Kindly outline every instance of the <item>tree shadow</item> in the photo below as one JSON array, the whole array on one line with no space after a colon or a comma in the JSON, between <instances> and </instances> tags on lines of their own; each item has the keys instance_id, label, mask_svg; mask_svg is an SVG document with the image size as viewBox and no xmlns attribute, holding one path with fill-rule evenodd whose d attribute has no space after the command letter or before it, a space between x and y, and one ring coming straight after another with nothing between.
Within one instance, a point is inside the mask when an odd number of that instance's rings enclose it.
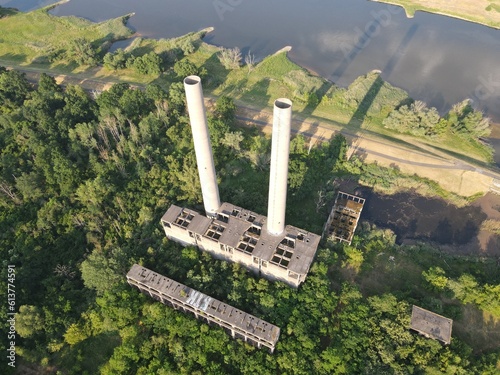
<instances>
[{"instance_id":1,"label":"tree shadow","mask_svg":"<svg viewBox=\"0 0 500 375\"><path fill-rule=\"evenodd\" d=\"M485 250L485 253L490 255L497 256L499 261L498 260L498 265L500 268L500 235L495 235L491 236L487 243Z\"/></svg>"},{"instance_id":2,"label":"tree shadow","mask_svg":"<svg viewBox=\"0 0 500 375\"><path fill-rule=\"evenodd\" d=\"M308 100L308 101L301 113L305 115L307 115L312 114L317 107L318 107L321 102L321 98L326 94L331 87L332 87L333 83L330 82L325 80L321 86L313 92L309 93Z\"/></svg>"},{"instance_id":3,"label":"tree shadow","mask_svg":"<svg viewBox=\"0 0 500 375\"><path fill-rule=\"evenodd\" d=\"M261 79L253 83L254 84L247 89L248 78L240 80L237 85L233 86L233 92L243 101L249 103L256 102L258 97L259 102L265 103L269 103L271 97L268 91L270 84L270 79L266 78Z\"/></svg>"},{"instance_id":4,"label":"tree shadow","mask_svg":"<svg viewBox=\"0 0 500 375\"><path fill-rule=\"evenodd\" d=\"M490 314L481 310L474 305L468 304L462 307L462 316L453 322L453 330L457 337L466 342L472 347L475 353L480 353L498 349L498 342L500 342L500 322L498 318L496 319Z\"/></svg>"},{"instance_id":5,"label":"tree shadow","mask_svg":"<svg viewBox=\"0 0 500 375\"><path fill-rule=\"evenodd\" d=\"M225 82L231 70L226 69L221 63L217 55L217 53L213 53L209 58L205 60L201 66L201 68L205 68L209 72L216 72L216 74L209 74L205 79L206 83L205 87L209 88L209 89L213 90L217 88Z\"/></svg>"},{"instance_id":6,"label":"tree shadow","mask_svg":"<svg viewBox=\"0 0 500 375\"><path fill-rule=\"evenodd\" d=\"M26 61L27 56L26 54L10 53L10 52L0 56L0 60L4 61L2 62L7 62L22 63Z\"/></svg>"},{"instance_id":7,"label":"tree shadow","mask_svg":"<svg viewBox=\"0 0 500 375\"><path fill-rule=\"evenodd\" d=\"M356 110L353 114L350 121L348 122L348 126L352 128L361 128L362 124L365 119L370 108L375 100L383 85L384 82L379 73L374 81L359 104ZM387 77L389 77L404 53L418 29L418 25L413 25L406 33L396 51L389 60L384 68L381 72L383 74Z\"/></svg>"}]
</instances>

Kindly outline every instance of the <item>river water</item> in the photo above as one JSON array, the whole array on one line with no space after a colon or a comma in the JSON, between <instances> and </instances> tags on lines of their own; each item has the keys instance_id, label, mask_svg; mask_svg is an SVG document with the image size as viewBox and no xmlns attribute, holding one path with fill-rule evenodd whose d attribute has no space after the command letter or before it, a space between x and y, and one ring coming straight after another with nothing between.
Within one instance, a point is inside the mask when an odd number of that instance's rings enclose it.
<instances>
[{"instance_id":1,"label":"river water","mask_svg":"<svg viewBox=\"0 0 500 375\"><path fill-rule=\"evenodd\" d=\"M360 75L374 69L380 69L384 79L408 91L413 98L420 99L444 113L452 104L471 97L478 107L500 123L500 31L457 19L419 12L413 19L408 19L401 7L360 0L123 0L73 0L52 10L55 15L75 15L97 21L135 12L128 24L142 36L156 38L173 37L214 25L215 31L206 37L207 42L228 47L239 46L243 51L251 50L256 56L261 58L287 45L293 46L290 56L292 60L343 86L347 85ZM0 0L0 4L28 10L53 2L49 0Z\"/></svg>"},{"instance_id":2,"label":"river water","mask_svg":"<svg viewBox=\"0 0 500 375\"><path fill-rule=\"evenodd\" d=\"M412 19L407 18L402 8L364 0L127 0L72 0L52 10L55 15L77 15L97 22L135 12L128 25L144 37L167 38L181 35L210 26L216 29L204 39L209 43L230 47L239 46L245 53L250 50L260 59L287 45L293 46L289 56L295 62L342 86L347 86L357 77L374 69L381 70L383 79L409 92L410 96L437 108L443 114L454 104L466 98L472 98L475 105L498 123L500 119L500 31L466 21L420 12ZM27 10L50 3L50 0L0 0L0 4ZM492 139L491 143L496 150L496 162L500 166L500 139Z\"/></svg>"}]
</instances>

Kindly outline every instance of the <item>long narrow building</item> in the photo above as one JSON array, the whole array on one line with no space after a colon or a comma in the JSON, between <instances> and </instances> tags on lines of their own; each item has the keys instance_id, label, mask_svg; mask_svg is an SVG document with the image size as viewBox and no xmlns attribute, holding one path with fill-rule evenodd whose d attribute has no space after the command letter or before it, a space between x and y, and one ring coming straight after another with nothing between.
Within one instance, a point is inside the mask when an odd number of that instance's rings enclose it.
<instances>
[{"instance_id":1,"label":"long narrow building","mask_svg":"<svg viewBox=\"0 0 500 375\"><path fill-rule=\"evenodd\" d=\"M259 348L266 347L273 353L280 334L280 328L256 317L180 283L135 263L127 274L127 280L130 285L137 288L143 293L177 310L194 313L195 317L210 324L215 324L223 328L234 338L239 338Z\"/></svg>"}]
</instances>

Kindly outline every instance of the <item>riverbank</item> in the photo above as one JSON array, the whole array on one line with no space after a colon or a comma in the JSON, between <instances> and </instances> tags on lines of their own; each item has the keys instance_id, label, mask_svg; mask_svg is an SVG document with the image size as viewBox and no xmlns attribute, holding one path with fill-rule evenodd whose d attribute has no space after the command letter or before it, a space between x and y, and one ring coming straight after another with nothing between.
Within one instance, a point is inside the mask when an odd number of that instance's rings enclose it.
<instances>
[{"instance_id":1,"label":"riverbank","mask_svg":"<svg viewBox=\"0 0 500 375\"><path fill-rule=\"evenodd\" d=\"M0 59L23 65L39 64L51 69L69 71L79 70L79 65L66 56L68 51L72 50L76 41L89 41L97 53L107 50L113 42L130 37L134 33L124 24L131 15L127 15L99 23L94 23L84 19L72 16L64 17L53 16L47 12L59 3L27 13L5 8L0 9L2 17L0 20L2 33L0 47Z\"/></svg>"},{"instance_id":2,"label":"riverbank","mask_svg":"<svg viewBox=\"0 0 500 375\"><path fill-rule=\"evenodd\" d=\"M422 11L456 18L485 25L493 28L500 29L500 0L457 0L453 1L443 0L371 0L378 2L401 6L405 9L406 14L409 18L413 18L416 11Z\"/></svg>"},{"instance_id":3,"label":"riverbank","mask_svg":"<svg viewBox=\"0 0 500 375\"><path fill-rule=\"evenodd\" d=\"M300 125L300 133L325 140L340 131L351 142L351 151L356 153L366 162L376 162L385 166L394 166L405 173L416 174L439 182L442 188L460 195L469 196L488 191L493 179L485 170L490 167L493 152L484 144L449 132L441 137L413 137L386 129L382 122L394 108L411 100L406 92L383 81L378 72L372 72L358 78L347 88L341 88L320 77L314 76L288 59L285 51L269 56L259 63L234 69L226 69L218 59L219 48L203 42L202 38L209 29L174 39L154 39L136 38L126 50L128 55L141 56L153 52L168 59L161 74L145 75L128 68L111 70L99 65L95 67L77 66L62 59L53 62L43 59L45 51L53 49L63 38L67 44L84 35L97 47L104 51L110 40L132 34L120 18L96 24L73 17L54 17L47 14L46 9L28 13L15 13L7 23L28 30L25 39L30 41L23 46L30 51L23 54L15 52L21 43L20 36L12 36L16 28L6 28L4 48L12 47L11 52L0 52L0 61L22 69L32 69L38 72L49 71L63 80L73 76L77 82L96 83L95 90L100 91L113 82L126 82L140 85L154 83L166 88L180 79L173 69L172 55L184 44L192 45L192 50L179 59L188 61L208 73L203 81L207 96L227 95L234 99L240 107L254 108L258 113L256 120L262 117L262 109L271 108L275 97L290 97L294 103L294 114ZM55 29L60 25L68 24L71 31L65 36L60 29L57 39L47 40L44 48L38 49L31 43L31 33L44 27L40 22L47 24L46 29ZM108 29L107 38L97 37L96 30ZM81 33L72 33L79 24ZM28 22L33 24L33 30L28 27Z\"/></svg>"}]
</instances>

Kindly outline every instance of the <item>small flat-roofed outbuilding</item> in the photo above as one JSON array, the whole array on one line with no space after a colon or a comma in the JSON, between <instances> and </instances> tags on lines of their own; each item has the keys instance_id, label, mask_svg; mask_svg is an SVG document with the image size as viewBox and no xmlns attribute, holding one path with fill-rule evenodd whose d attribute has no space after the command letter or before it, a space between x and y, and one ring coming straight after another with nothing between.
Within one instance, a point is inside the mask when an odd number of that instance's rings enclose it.
<instances>
[{"instance_id":1,"label":"small flat-roofed outbuilding","mask_svg":"<svg viewBox=\"0 0 500 375\"><path fill-rule=\"evenodd\" d=\"M442 342L449 345L451 341L452 325L452 319L447 318L417 306L413 305L412 311L411 324L410 328L425 336Z\"/></svg>"}]
</instances>

